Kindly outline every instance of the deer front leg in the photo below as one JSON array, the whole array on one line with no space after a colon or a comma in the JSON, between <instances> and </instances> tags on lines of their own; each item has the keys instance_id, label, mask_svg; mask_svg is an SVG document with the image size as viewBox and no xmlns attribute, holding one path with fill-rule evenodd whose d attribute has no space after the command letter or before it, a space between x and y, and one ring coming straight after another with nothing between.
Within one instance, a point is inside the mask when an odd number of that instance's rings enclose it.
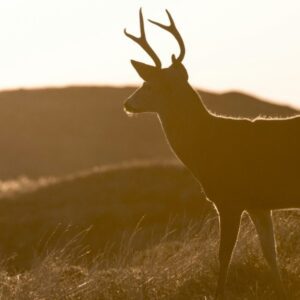
<instances>
[{"instance_id":1,"label":"deer front leg","mask_svg":"<svg viewBox=\"0 0 300 300\"><path fill-rule=\"evenodd\" d=\"M281 300L287 299L283 285L281 279L277 263L276 254L276 243L274 237L273 225L272 221L271 210L247 210L256 228L257 233L259 238L263 253L271 269L272 273L273 280L275 285L275 289L277 294L277 298Z\"/></svg>"},{"instance_id":2,"label":"deer front leg","mask_svg":"<svg viewBox=\"0 0 300 300\"><path fill-rule=\"evenodd\" d=\"M240 224L241 211L219 210L220 237L219 258L220 268L215 299L220 300L225 299L224 290L229 266L232 255L233 250L236 242Z\"/></svg>"}]
</instances>

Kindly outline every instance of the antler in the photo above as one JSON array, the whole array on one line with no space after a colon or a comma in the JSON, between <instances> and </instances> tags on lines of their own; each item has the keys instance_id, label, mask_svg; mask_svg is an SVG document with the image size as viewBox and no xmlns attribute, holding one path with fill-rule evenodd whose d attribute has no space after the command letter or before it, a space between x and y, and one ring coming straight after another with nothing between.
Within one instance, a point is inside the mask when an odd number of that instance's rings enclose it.
<instances>
[{"instance_id":1,"label":"antler","mask_svg":"<svg viewBox=\"0 0 300 300\"><path fill-rule=\"evenodd\" d=\"M140 37L136 37L131 34L127 33L126 29L124 29L124 31L125 35L131 39L144 49L147 52L154 62L157 68L161 68L161 62L159 58L149 44L148 44L145 33L144 22L142 11L141 7L139 11L140 27Z\"/></svg>"},{"instance_id":2,"label":"antler","mask_svg":"<svg viewBox=\"0 0 300 300\"><path fill-rule=\"evenodd\" d=\"M185 48L183 40L175 25L175 23L171 15L167 9L166 12L169 18L170 24L171 25L165 25L152 20L148 20L152 23L171 33L176 39L180 47L180 53L177 59L173 53L172 58L173 63L176 61L181 63L185 55Z\"/></svg>"}]
</instances>

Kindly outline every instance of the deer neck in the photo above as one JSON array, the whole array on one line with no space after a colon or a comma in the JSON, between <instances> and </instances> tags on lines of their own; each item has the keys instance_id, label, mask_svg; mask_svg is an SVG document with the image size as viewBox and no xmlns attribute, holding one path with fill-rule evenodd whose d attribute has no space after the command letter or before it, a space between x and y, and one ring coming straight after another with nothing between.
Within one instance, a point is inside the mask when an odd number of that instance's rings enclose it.
<instances>
[{"instance_id":1,"label":"deer neck","mask_svg":"<svg viewBox=\"0 0 300 300\"><path fill-rule=\"evenodd\" d=\"M158 114L167 139L171 147L179 159L189 168L193 170L195 163L195 158L198 162L200 159L200 164L204 163L207 156L207 152L206 150L209 143L209 139L212 138L212 121L213 116L208 112L203 104L201 99L197 93L189 86L182 90L172 99L170 99L170 107L162 112Z\"/></svg>"}]
</instances>

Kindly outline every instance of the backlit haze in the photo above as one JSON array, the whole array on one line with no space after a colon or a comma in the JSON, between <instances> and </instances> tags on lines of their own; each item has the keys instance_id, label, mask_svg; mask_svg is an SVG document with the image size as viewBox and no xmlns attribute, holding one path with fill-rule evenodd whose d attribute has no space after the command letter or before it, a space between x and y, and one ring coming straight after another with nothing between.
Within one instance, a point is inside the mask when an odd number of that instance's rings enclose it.
<instances>
[{"instance_id":1,"label":"backlit haze","mask_svg":"<svg viewBox=\"0 0 300 300\"><path fill-rule=\"evenodd\" d=\"M185 41L187 51L184 63L189 72L191 84L195 87L216 91L238 90L283 103L300 107L300 37L299 33L300 23L300 1L254 0L250 1L228 0L191 1L167 0L163 1L69 0L2 0L0 4L0 89L29 88L33 87L79 85L132 85L140 84L141 80L130 65L129 60L134 59L149 63L152 62L138 46L124 36L123 31L125 26L131 34L139 34L138 9L143 6L144 16L162 22L168 22L164 9L169 9ZM170 34L147 22L146 27L148 39L161 58L164 66L169 66L172 52L178 53L178 47Z\"/></svg>"}]
</instances>

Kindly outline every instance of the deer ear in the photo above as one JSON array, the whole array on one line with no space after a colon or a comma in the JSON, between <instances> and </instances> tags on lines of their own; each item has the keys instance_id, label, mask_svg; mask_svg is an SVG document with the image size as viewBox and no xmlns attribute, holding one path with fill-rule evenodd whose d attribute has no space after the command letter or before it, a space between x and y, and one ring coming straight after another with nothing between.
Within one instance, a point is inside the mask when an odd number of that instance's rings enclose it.
<instances>
[{"instance_id":1,"label":"deer ear","mask_svg":"<svg viewBox=\"0 0 300 300\"><path fill-rule=\"evenodd\" d=\"M157 67L156 67L149 65L133 60L131 60L131 63L141 78L145 81L150 81L150 80L155 78L157 73Z\"/></svg>"},{"instance_id":2,"label":"deer ear","mask_svg":"<svg viewBox=\"0 0 300 300\"><path fill-rule=\"evenodd\" d=\"M187 81L188 81L188 73L186 69L182 63L177 61L175 58L174 54L172 57L172 63L171 68L175 69L177 74L178 74L179 77Z\"/></svg>"},{"instance_id":3,"label":"deer ear","mask_svg":"<svg viewBox=\"0 0 300 300\"><path fill-rule=\"evenodd\" d=\"M179 66L179 71L181 75L181 77L185 79L187 82L189 78L188 73L186 69L182 63L180 63Z\"/></svg>"}]
</instances>

